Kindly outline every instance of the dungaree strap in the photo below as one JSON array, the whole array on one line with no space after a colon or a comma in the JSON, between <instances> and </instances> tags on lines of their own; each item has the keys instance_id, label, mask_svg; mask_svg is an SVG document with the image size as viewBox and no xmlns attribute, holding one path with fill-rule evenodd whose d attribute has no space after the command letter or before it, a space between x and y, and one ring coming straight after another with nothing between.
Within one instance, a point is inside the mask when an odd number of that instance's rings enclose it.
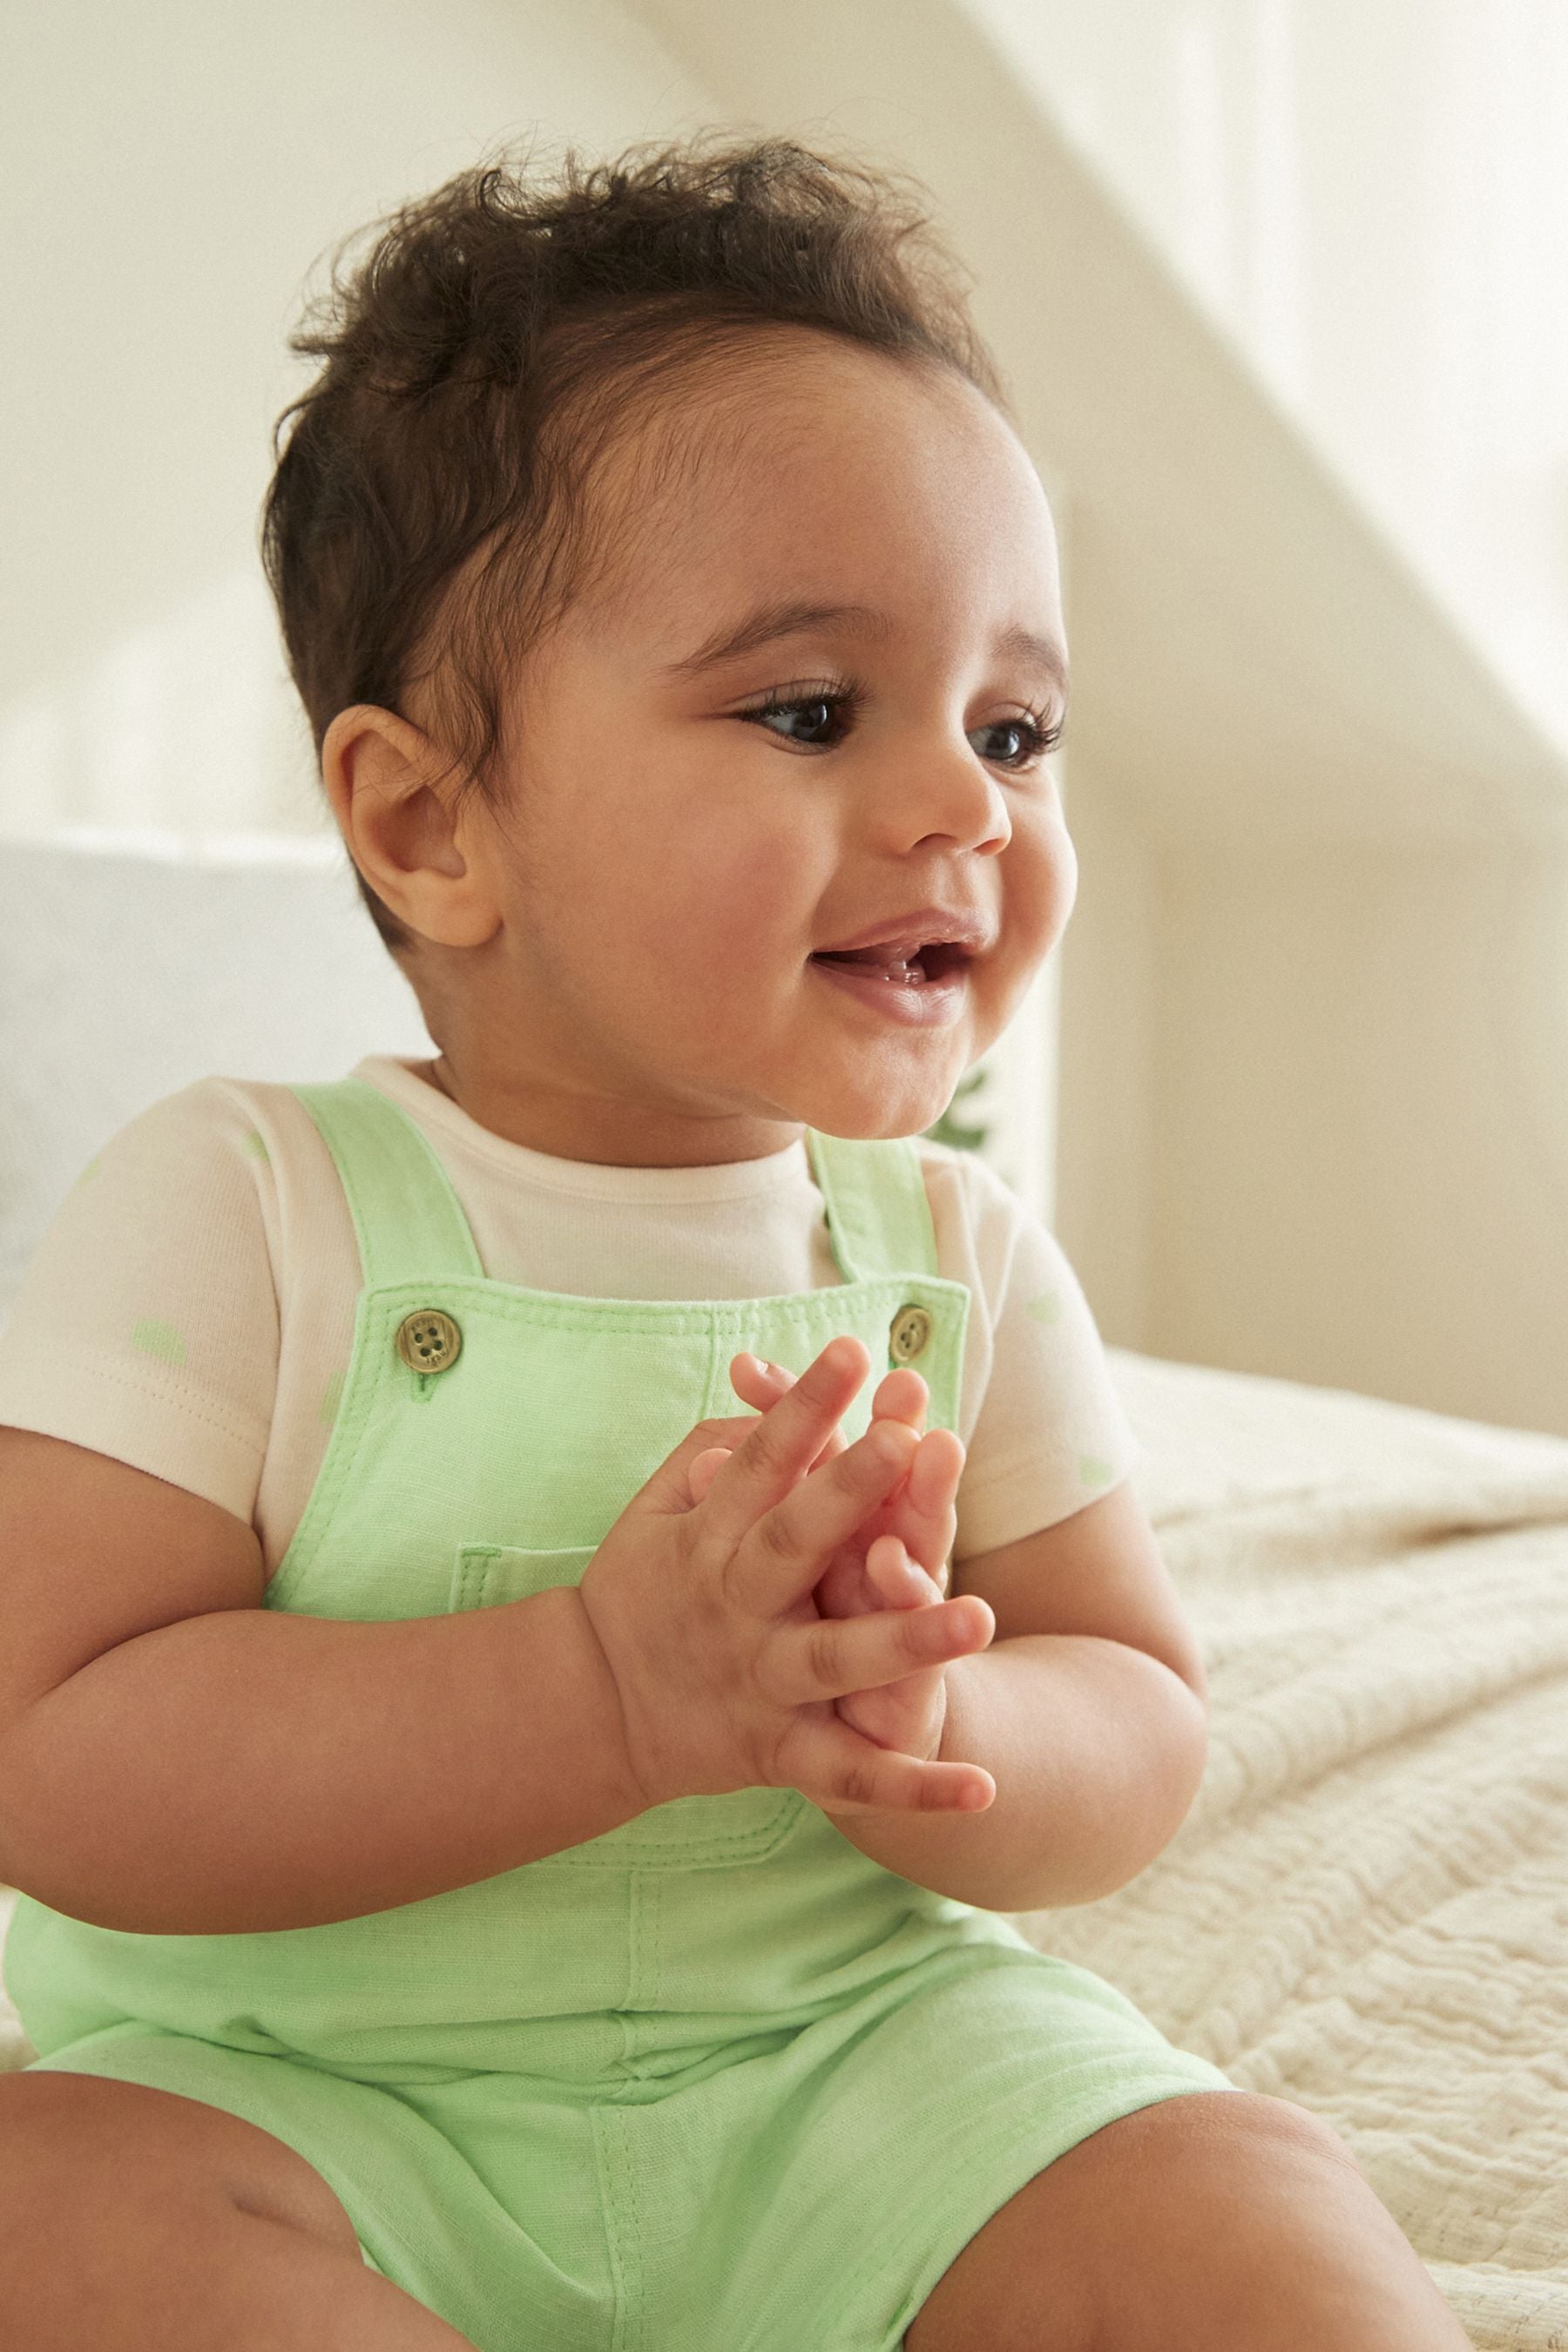
<instances>
[{"instance_id":1,"label":"dungaree strap","mask_svg":"<svg viewBox=\"0 0 1568 2352\"><path fill-rule=\"evenodd\" d=\"M847 1282L903 1274L939 1275L935 1233L915 1139L841 1138L807 1129L807 1142L813 1172L826 1202L831 1241L840 1267Z\"/></svg>"},{"instance_id":2,"label":"dungaree strap","mask_svg":"<svg viewBox=\"0 0 1568 2352\"><path fill-rule=\"evenodd\" d=\"M358 1236L364 1284L370 1288L412 1281L484 1276L472 1232L442 1164L416 1121L367 1080L353 1078L290 1087L314 1119L337 1166Z\"/></svg>"},{"instance_id":3,"label":"dungaree strap","mask_svg":"<svg viewBox=\"0 0 1568 2352\"><path fill-rule=\"evenodd\" d=\"M447 1276L484 1276L470 1227L441 1162L416 1121L367 1080L353 1077L332 1082L291 1087L315 1121L337 1165L356 1231L367 1287ZM840 1138L807 1128L806 1139L814 1177L824 1197L832 1247L846 1281L939 1272L934 1228L914 1139Z\"/></svg>"}]
</instances>

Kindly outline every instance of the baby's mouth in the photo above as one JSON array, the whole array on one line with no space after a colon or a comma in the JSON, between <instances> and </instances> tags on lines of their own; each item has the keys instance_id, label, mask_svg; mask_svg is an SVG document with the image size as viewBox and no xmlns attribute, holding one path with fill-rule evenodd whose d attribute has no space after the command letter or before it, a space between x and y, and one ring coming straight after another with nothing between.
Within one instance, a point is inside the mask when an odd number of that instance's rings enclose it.
<instances>
[{"instance_id":1,"label":"baby's mouth","mask_svg":"<svg viewBox=\"0 0 1568 2352\"><path fill-rule=\"evenodd\" d=\"M890 984L916 987L941 980L968 961L957 946L943 942L925 946L907 957L885 949L871 948L851 951L816 951L809 960L822 964L858 971L870 979L883 978Z\"/></svg>"}]
</instances>

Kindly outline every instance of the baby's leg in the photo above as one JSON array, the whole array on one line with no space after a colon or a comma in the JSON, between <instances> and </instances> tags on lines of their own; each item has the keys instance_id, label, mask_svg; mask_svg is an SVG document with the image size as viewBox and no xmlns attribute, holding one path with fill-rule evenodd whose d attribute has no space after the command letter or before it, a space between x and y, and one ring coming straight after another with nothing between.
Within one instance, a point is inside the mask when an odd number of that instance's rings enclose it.
<instances>
[{"instance_id":1,"label":"baby's leg","mask_svg":"<svg viewBox=\"0 0 1568 2352\"><path fill-rule=\"evenodd\" d=\"M347 2211L313 2167L279 2138L229 2112L163 2090L108 2078L41 2069L0 2076L0 2344L38 2352L458 2352L468 2340L363 2262Z\"/></svg>"},{"instance_id":2,"label":"baby's leg","mask_svg":"<svg viewBox=\"0 0 1568 2352\"><path fill-rule=\"evenodd\" d=\"M1199 2092L1163 2099L1106 2126L1065 2152L999 2210L963 2249L905 2333L906 2352L1466 2352L1470 2341L1339 2135L1293 2103L1242 2092Z\"/></svg>"}]
</instances>

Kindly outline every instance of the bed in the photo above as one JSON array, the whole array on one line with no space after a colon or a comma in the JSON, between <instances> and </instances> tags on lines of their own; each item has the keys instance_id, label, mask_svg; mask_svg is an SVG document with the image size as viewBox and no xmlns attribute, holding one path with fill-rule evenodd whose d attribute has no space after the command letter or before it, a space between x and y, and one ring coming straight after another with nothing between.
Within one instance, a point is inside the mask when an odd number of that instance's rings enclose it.
<instances>
[{"instance_id":1,"label":"bed","mask_svg":"<svg viewBox=\"0 0 1568 2352\"><path fill-rule=\"evenodd\" d=\"M1568 1439L1473 1423L1347 1392L1111 1349L1109 1363L1146 1454L1134 1477L1202 1644L1210 1681L1211 1750L1200 1796L1171 1845L1131 1885L1096 1904L1018 1916L1030 1939L1108 1977L1178 2042L1218 2063L1239 2086L1297 2101L1338 2129L1482 2352L1568 2352ZM205 1071L337 1076L376 1034L392 1052L429 1050L361 913L326 871L226 868L222 879L5 845L0 854L17 920L0 950L0 995L19 1045L0 1034L0 1213L18 1267L50 1207L98 1142L144 1102ZM187 971L202 958L233 987L178 1025L183 1065L136 1058L155 1026L132 986L150 893L161 898ZM249 1032L245 940L274 974L291 918L339 923L345 944L329 992L303 982L297 1032ZM97 1010L101 1069L73 1090L88 1010ZM33 2055L0 2000L0 2068ZM113 992L94 992L79 949L86 937L117 976Z\"/></svg>"}]
</instances>

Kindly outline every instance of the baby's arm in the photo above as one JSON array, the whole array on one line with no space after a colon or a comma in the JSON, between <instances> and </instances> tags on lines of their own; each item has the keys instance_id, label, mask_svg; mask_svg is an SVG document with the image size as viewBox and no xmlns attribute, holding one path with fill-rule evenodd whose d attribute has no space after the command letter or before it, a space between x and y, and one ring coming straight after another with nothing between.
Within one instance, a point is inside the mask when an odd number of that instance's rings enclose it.
<instances>
[{"instance_id":1,"label":"baby's arm","mask_svg":"<svg viewBox=\"0 0 1568 2352\"><path fill-rule=\"evenodd\" d=\"M45 1433L0 1424L0 1618L11 1637L0 1659L0 1874L48 1905L111 1929L156 1933L235 1932L331 1923L446 1893L595 1838L669 1796L783 1784L849 1816L986 1804L995 1790L986 1771L890 1751L834 1717L837 1697L985 1647L994 1622L983 1600L858 1616L825 1646L805 1622L822 1564L909 1471L910 1431L879 1422L842 1455L803 1477L861 1379L858 1341L838 1340L766 1414L700 1422L630 1499L576 1584L453 1615L362 1623L266 1610L262 1556L249 1526L187 1489ZM716 1443L733 1454L701 1506L690 1502L689 1467Z\"/></svg>"},{"instance_id":2,"label":"baby's arm","mask_svg":"<svg viewBox=\"0 0 1568 2352\"><path fill-rule=\"evenodd\" d=\"M248 1525L195 1493L90 1450L28 1430L0 1425L0 1877L53 1907L107 1928L150 1933L234 1932L323 1924L430 1896L590 1840L644 1810L624 1775L615 1684L574 1586L449 1616L364 1623L267 1610L261 1548Z\"/></svg>"}]
</instances>

